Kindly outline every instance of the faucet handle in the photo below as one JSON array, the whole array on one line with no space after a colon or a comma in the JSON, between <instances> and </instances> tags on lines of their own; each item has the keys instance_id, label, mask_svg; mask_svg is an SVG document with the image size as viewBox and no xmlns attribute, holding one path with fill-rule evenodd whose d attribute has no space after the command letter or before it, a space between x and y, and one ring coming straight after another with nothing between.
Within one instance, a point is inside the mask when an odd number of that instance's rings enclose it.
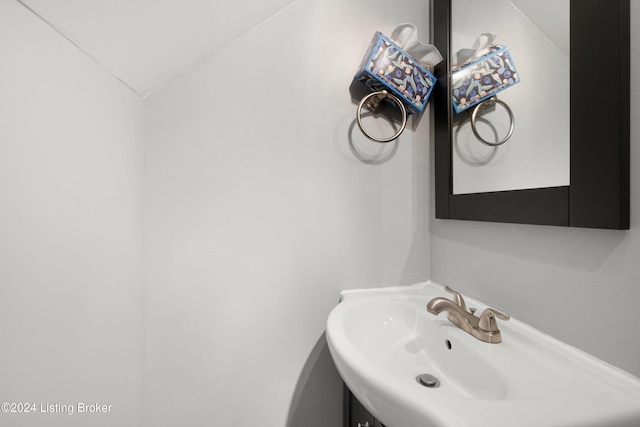
<instances>
[{"instance_id":1,"label":"faucet handle","mask_svg":"<svg viewBox=\"0 0 640 427\"><path fill-rule=\"evenodd\" d=\"M453 296L452 301L461 308L466 311L466 305L464 300L461 294L454 290L449 287L449 286L445 285L444 288L445 291L452 294Z\"/></svg>"},{"instance_id":2,"label":"faucet handle","mask_svg":"<svg viewBox=\"0 0 640 427\"><path fill-rule=\"evenodd\" d=\"M490 332L499 331L497 326L496 317L502 320L506 321L510 319L509 315L501 312L492 308L487 308L481 313L478 325L479 329Z\"/></svg>"}]
</instances>

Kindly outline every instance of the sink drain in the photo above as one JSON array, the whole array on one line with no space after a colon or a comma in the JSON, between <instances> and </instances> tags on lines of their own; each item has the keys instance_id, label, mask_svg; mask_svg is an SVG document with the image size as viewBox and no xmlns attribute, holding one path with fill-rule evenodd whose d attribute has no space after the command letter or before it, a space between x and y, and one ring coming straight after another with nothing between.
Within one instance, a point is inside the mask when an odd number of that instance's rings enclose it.
<instances>
[{"instance_id":1,"label":"sink drain","mask_svg":"<svg viewBox=\"0 0 640 427\"><path fill-rule=\"evenodd\" d=\"M440 382L437 378L430 374L422 374L418 376L417 375L416 379L418 383L426 387L431 388L436 388L440 386Z\"/></svg>"}]
</instances>

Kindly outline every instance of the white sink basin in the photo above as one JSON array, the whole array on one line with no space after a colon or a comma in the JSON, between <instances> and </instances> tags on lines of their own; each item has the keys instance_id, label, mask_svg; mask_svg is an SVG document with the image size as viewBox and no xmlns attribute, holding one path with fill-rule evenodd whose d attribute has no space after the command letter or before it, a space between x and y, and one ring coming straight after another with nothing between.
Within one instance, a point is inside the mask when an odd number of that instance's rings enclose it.
<instances>
[{"instance_id":1,"label":"white sink basin","mask_svg":"<svg viewBox=\"0 0 640 427\"><path fill-rule=\"evenodd\" d=\"M342 302L332 310L327 323L327 339L332 356L344 381L360 401L387 427L503 426L508 427L640 427L640 379L613 367L589 355L550 337L517 320L497 321L504 341L496 345L482 342L448 322L446 312L436 316L427 312L424 306L435 296L451 297L440 286L430 281L409 287L343 291ZM431 374L439 380L439 386L431 389L422 385L415 379L422 374ZM479 314L486 305L465 296L467 306L477 308Z\"/></svg>"}]
</instances>

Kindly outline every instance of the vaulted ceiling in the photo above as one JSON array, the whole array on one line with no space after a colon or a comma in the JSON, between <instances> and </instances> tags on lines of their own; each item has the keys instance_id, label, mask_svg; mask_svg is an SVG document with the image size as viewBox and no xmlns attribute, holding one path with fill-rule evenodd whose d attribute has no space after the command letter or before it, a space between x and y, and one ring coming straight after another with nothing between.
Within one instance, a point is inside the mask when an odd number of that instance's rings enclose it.
<instances>
[{"instance_id":1,"label":"vaulted ceiling","mask_svg":"<svg viewBox=\"0 0 640 427\"><path fill-rule=\"evenodd\" d=\"M212 55L222 46L232 42L246 32L266 21L297 0L46 0L15 0L22 4L89 55L108 71L141 96L146 96ZM563 51L568 52L568 2L555 0L510 0Z\"/></svg>"},{"instance_id":2,"label":"vaulted ceiling","mask_svg":"<svg viewBox=\"0 0 640 427\"><path fill-rule=\"evenodd\" d=\"M213 54L219 47L232 42L246 32L275 15L296 0L63 0L17 0L97 61L108 71L141 96L145 96L196 65Z\"/></svg>"}]
</instances>

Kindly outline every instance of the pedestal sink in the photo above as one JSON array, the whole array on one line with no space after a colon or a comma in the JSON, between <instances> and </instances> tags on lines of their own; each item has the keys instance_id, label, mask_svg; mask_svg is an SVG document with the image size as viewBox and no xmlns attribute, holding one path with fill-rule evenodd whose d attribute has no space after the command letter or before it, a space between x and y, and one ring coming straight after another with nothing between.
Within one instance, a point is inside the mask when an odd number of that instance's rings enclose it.
<instances>
[{"instance_id":1,"label":"pedestal sink","mask_svg":"<svg viewBox=\"0 0 640 427\"><path fill-rule=\"evenodd\" d=\"M445 313L435 316L425 311L425 304L434 297L447 295L441 286L430 281L413 286L343 291L340 302L330 313L327 323L327 338L330 351L340 374L355 396L387 427L500 427L640 427L640 379L631 375L555 339L513 318L507 322L499 322L503 343L495 344L481 342L449 322ZM425 386L417 379L421 374L428 374L438 382ZM468 306L481 310L488 307L481 302L465 297Z\"/></svg>"}]
</instances>

